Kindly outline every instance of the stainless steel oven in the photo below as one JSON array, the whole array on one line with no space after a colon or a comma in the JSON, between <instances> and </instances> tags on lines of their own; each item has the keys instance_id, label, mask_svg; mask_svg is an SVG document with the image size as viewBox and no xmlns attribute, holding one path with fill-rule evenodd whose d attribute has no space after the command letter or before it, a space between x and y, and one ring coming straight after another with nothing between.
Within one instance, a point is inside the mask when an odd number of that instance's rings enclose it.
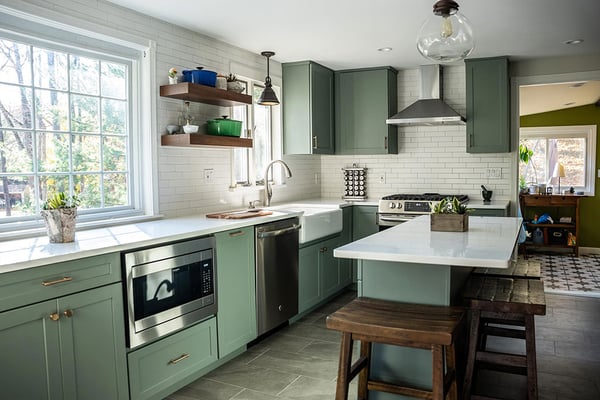
<instances>
[{"instance_id":1,"label":"stainless steel oven","mask_svg":"<svg viewBox=\"0 0 600 400\"><path fill-rule=\"evenodd\" d=\"M458 198L462 203L466 203L469 199L467 195L444 195L436 193L426 193L424 194L396 194L383 197L379 202L377 217L377 223L380 231L411 220L421 215L430 214L435 205L445 198Z\"/></svg>"},{"instance_id":2,"label":"stainless steel oven","mask_svg":"<svg viewBox=\"0 0 600 400\"><path fill-rule=\"evenodd\" d=\"M124 253L123 259L128 326L128 347L133 348L212 316L217 313L215 242L214 236L185 241Z\"/></svg>"}]
</instances>

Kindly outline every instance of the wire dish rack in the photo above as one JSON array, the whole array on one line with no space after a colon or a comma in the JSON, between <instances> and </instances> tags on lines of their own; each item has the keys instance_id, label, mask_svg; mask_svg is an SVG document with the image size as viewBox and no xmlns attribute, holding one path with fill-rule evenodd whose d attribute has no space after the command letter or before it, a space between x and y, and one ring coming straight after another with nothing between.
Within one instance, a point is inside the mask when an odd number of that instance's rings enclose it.
<instances>
[{"instance_id":1,"label":"wire dish rack","mask_svg":"<svg viewBox=\"0 0 600 400\"><path fill-rule=\"evenodd\" d=\"M358 167L356 163L352 165L354 166L342 168L344 179L344 195L341 197L345 200L365 200L367 197L367 167Z\"/></svg>"}]
</instances>

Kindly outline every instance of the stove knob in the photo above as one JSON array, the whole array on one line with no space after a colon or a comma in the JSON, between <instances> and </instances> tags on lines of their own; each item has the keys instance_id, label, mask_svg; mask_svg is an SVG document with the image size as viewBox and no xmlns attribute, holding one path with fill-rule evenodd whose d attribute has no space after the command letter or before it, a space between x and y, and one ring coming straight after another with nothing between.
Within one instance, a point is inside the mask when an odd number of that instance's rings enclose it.
<instances>
[{"instance_id":1,"label":"stove knob","mask_svg":"<svg viewBox=\"0 0 600 400\"><path fill-rule=\"evenodd\" d=\"M389 208L392 209L396 208L396 204L392 202L389 203Z\"/></svg>"},{"instance_id":2,"label":"stove knob","mask_svg":"<svg viewBox=\"0 0 600 400\"><path fill-rule=\"evenodd\" d=\"M398 203L397 207L398 209L402 209L402 203Z\"/></svg>"}]
</instances>

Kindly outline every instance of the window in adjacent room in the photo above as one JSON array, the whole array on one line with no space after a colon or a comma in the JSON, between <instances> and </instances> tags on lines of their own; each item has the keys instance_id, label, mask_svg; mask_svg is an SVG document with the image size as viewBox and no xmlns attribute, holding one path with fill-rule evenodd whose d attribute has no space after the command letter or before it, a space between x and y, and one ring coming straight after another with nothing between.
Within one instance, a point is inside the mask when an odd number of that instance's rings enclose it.
<instances>
[{"instance_id":1,"label":"window in adjacent room","mask_svg":"<svg viewBox=\"0 0 600 400\"><path fill-rule=\"evenodd\" d=\"M558 162L564 166L565 176L560 178L561 191L572 187L577 191L582 191L588 194L594 192L594 176L596 152L596 125L588 126L565 126L520 128L520 144L525 146L533 152L529 164L519 163L519 175L526 184L535 183L543 183L556 188L558 187L558 178L552 178Z\"/></svg>"}]
</instances>

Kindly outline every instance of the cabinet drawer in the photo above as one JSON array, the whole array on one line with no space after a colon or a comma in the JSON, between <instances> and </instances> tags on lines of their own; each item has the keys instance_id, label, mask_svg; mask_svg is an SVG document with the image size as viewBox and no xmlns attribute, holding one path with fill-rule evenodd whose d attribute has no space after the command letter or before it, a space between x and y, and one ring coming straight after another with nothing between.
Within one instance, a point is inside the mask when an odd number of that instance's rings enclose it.
<instances>
[{"instance_id":1,"label":"cabinet drawer","mask_svg":"<svg viewBox=\"0 0 600 400\"><path fill-rule=\"evenodd\" d=\"M206 321L191 327L132 352L128 355L130 390L131 399L162 398L169 394L168 390L174 385L211 364L217 360L217 350L216 321L214 317Z\"/></svg>"},{"instance_id":2,"label":"cabinet drawer","mask_svg":"<svg viewBox=\"0 0 600 400\"><path fill-rule=\"evenodd\" d=\"M8 310L13 308L46 300L116 282L121 281L120 260L118 253L107 254L47 265L3 274L0 283L0 311Z\"/></svg>"},{"instance_id":3,"label":"cabinet drawer","mask_svg":"<svg viewBox=\"0 0 600 400\"><path fill-rule=\"evenodd\" d=\"M543 195L541 196L530 195L522 197L524 206L556 206L573 207L577 206L578 198L569 196Z\"/></svg>"}]
</instances>

